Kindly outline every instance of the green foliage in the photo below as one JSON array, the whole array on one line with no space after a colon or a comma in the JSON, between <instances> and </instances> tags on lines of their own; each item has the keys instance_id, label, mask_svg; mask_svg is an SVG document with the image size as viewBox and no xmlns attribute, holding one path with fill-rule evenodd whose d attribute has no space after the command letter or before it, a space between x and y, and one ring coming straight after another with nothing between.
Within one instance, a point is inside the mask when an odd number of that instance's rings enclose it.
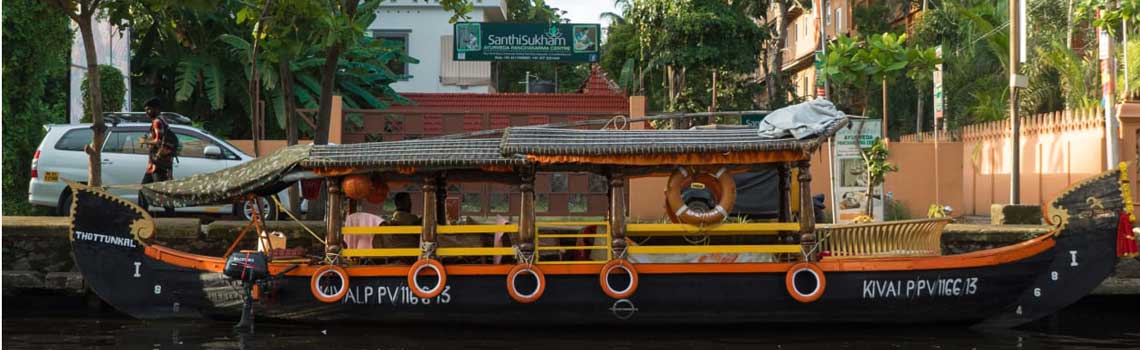
<instances>
[{"instance_id":1,"label":"green foliage","mask_svg":"<svg viewBox=\"0 0 1140 350\"><path fill-rule=\"evenodd\" d=\"M884 216L883 214L884 221L898 221L912 219L909 211L903 202L895 200L892 198L888 198L884 200Z\"/></svg>"},{"instance_id":2,"label":"green foliage","mask_svg":"<svg viewBox=\"0 0 1140 350\"><path fill-rule=\"evenodd\" d=\"M854 28L861 33L882 33L891 31L890 22L882 19L890 18L893 12L893 8L899 6L898 1L876 1L874 2L861 3L853 7L852 11Z\"/></svg>"},{"instance_id":3,"label":"green foliage","mask_svg":"<svg viewBox=\"0 0 1140 350\"><path fill-rule=\"evenodd\" d=\"M871 147L862 151L862 155L866 171L867 183L871 186L880 186L884 181L887 173L897 171L897 167L888 161L888 152L884 138L879 137L875 140Z\"/></svg>"},{"instance_id":4,"label":"green foliage","mask_svg":"<svg viewBox=\"0 0 1140 350\"><path fill-rule=\"evenodd\" d=\"M887 88L882 84L902 80L904 84L890 84L895 86L894 103L888 105L891 110L889 116L892 135L905 128L914 126L908 113L898 113L904 111L914 111L909 107L914 99L926 99L924 92L930 89L931 75L936 65L942 62L932 47L906 46L907 34L882 33L870 35L857 41L846 37L837 38L828 45L828 55L824 60L823 73L832 83L832 96L841 109L852 110L858 105L864 106L863 115L883 115L881 108L881 97L870 94L874 87ZM868 107L873 113L867 113ZM861 94L862 100L858 100Z\"/></svg>"},{"instance_id":5,"label":"green foliage","mask_svg":"<svg viewBox=\"0 0 1140 350\"><path fill-rule=\"evenodd\" d=\"M1057 73L1055 80L1045 82L1056 82L1056 86L1063 97L1062 103L1070 108L1087 109L1099 105L1098 97L1100 92L1099 81L1098 63L1092 51L1085 52L1083 56L1059 43L1054 43L1048 48L1039 48L1037 52L1042 59L1042 65L1048 67Z\"/></svg>"},{"instance_id":6,"label":"green foliage","mask_svg":"<svg viewBox=\"0 0 1140 350\"><path fill-rule=\"evenodd\" d=\"M673 111L704 111L712 105L712 77L714 72L718 75L717 104L719 109L750 109L753 105L752 98L757 91L755 82L751 77L757 70L761 44L767 33L742 11L724 1L698 0L681 2L662 0L634 1L623 9L622 20L611 24L602 63L611 77L617 77L627 91L642 91L649 99L650 109Z\"/></svg>"},{"instance_id":7,"label":"green foliage","mask_svg":"<svg viewBox=\"0 0 1140 350\"><path fill-rule=\"evenodd\" d=\"M99 65L100 83L102 106L104 112L113 112L122 110L126 91L126 86L123 75L116 67L109 65ZM88 90L87 76L85 73L81 86L82 98L84 102L83 111L81 122L87 123L91 123L90 98Z\"/></svg>"},{"instance_id":8,"label":"green foliage","mask_svg":"<svg viewBox=\"0 0 1140 350\"><path fill-rule=\"evenodd\" d=\"M864 48L856 53L855 61L862 63L863 75L867 76L873 81L878 82L885 81L889 83L896 77L896 73L903 71L908 65L906 48L902 45L906 39L906 34L898 35L891 33L872 34L866 38Z\"/></svg>"},{"instance_id":9,"label":"green foliage","mask_svg":"<svg viewBox=\"0 0 1140 350\"><path fill-rule=\"evenodd\" d=\"M388 62L418 63L394 43L365 36L363 31L374 19L378 1L361 2L353 19L345 19L340 5L302 0L273 0L263 21L260 14L266 1L202 0L212 3L207 6L181 2L160 6L149 6L146 1L137 2L130 10L135 31L132 42L134 76L132 82L136 104L155 95L171 104L165 109L186 114L201 122L213 133L226 137L248 138L250 134L250 82L253 78L253 66L250 62L254 36L261 25L256 64L261 98L266 102L267 138L282 138L286 122L284 84L290 84L296 108L317 108L320 94L320 70L325 61L325 44L338 43L346 45L338 60L335 92L344 95L346 107L355 108L386 108L392 103L410 103L387 85L401 78L387 68ZM289 77L282 77L281 62L287 62ZM311 132L304 123L297 123L302 132Z\"/></svg>"},{"instance_id":10,"label":"green foliage","mask_svg":"<svg viewBox=\"0 0 1140 350\"><path fill-rule=\"evenodd\" d=\"M1140 23L1140 0L1080 0L1076 5L1073 15L1075 21L1088 20L1095 27L1106 30L1110 33L1115 34L1120 32L1123 20L1134 26ZM1096 16L1098 11L1100 11L1100 15ZM1110 10L1109 5L1114 5Z\"/></svg>"},{"instance_id":11,"label":"green foliage","mask_svg":"<svg viewBox=\"0 0 1140 350\"><path fill-rule=\"evenodd\" d=\"M868 194L872 193L872 189L883 184L887 173L898 171L897 167L888 161L888 150L883 138L876 138L871 148L865 149L861 149L861 155L864 162L867 191ZM865 207L866 215L873 216L871 211L873 207L874 196L868 195Z\"/></svg>"},{"instance_id":12,"label":"green foliage","mask_svg":"<svg viewBox=\"0 0 1140 350\"><path fill-rule=\"evenodd\" d=\"M46 215L46 209L32 207L27 201L27 194L32 157L44 134L43 125L51 123L63 123L67 121L67 112L69 56L72 34L69 28L69 19L61 12L38 0L12 0L3 2L3 41L5 45L3 52L3 103L2 129L3 136L2 169L3 215Z\"/></svg>"},{"instance_id":13,"label":"green foliage","mask_svg":"<svg viewBox=\"0 0 1140 350\"><path fill-rule=\"evenodd\" d=\"M230 47L218 38L223 34L248 35L253 32L252 22L237 23L233 18L249 16L241 11L243 4L236 0L203 0L195 2L154 3L150 1L134 1L130 8L122 11L131 13L132 91L133 105L138 106L151 97L160 98L164 103L164 110L181 113L203 124L206 130L223 137L249 138L250 133L250 97L248 91L248 72L240 60L234 59ZM268 136L280 135L281 130L267 127ZM284 7L292 2L274 2ZM274 67L261 68L275 71Z\"/></svg>"},{"instance_id":14,"label":"green foliage","mask_svg":"<svg viewBox=\"0 0 1140 350\"><path fill-rule=\"evenodd\" d=\"M346 51L338 61L337 78L337 93L343 95L346 106L353 108L385 109L389 107L392 101L403 104L412 103L387 86L402 77L395 74L387 67L390 61L413 63L419 63L399 49L398 43L365 37L359 41L357 46ZM321 91L318 81L320 74L319 70L325 61L318 49L310 48L295 55L296 59L290 61L290 70L295 80L283 83L293 84L292 89L301 108L317 108ZM281 128L285 127L285 117L280 95L276 80L271 84L267 82L263 85L267 92L275 101L268 108L267 115L273 115ZM231 48L235 60L249 56L249 49L253 46L240 37L224 33L219 39ZM258 62L269 75L276 75L275 64L271 62Z\"/></svg>"},{"instance_id":15,"label":"green foliage","mask_svg":"<svg viewBox=\"0 0 1140 350\"><path fill-rule=\"evenodd\" d=\"M1128 61L1122 63L1131 69L1128 70L1128 76L1123 76L1123 69L1121 70L1122 78L1128 80L1128 86L1132 91L1124 91L1125 85L1123 81L1119 82L1117 86L1122 92L1122 97L1133 96L1140 94L1140 40L1130 37L1128 41L1121 50L1127 50L1128 54Z\"/></svg>"}]
</instances>

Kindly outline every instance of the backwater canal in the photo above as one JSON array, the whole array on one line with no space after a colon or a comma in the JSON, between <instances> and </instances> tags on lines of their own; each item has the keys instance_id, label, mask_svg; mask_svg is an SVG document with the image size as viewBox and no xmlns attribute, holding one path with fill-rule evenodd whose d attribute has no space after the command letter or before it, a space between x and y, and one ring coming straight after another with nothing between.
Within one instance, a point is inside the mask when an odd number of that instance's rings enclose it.
<instances>
[{"instance_id":1,"label":"backwater canal","mask_svg":"<svg viewBox=\"0 0 1140 350\"><path fill-rule=\"evenodd\" d=\"M1045 320L1013 330L975 330L962 326L784 326L744 325L732 327L687 327L615 329L593 328L551 329L538 326L525 328L501 328L441 326L400 327L345 323L331 324L288 324L260 322L255 335L239 335L232 330L232 323L223 321L139 321L109 312L90 312L74 299L11 297L5 296L4 303L2 349L393 349L463 349L592 350L661 349L1060 349L1140 349L1140 299L1135 296L1091 296Z\"/></svg>"}]
</instances>

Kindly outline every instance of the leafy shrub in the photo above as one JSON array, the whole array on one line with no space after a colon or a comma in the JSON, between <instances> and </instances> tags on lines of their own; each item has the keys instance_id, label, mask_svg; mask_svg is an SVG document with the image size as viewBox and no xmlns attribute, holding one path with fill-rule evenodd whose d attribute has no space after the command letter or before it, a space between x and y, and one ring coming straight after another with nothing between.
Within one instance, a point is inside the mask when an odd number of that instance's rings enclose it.
<instances>
[{"instance_id":1,"label":"leafy shrub","mask_svg":"<svg viewBox=\"0 0 1140 350\"><path fill-rule=\"evenodd\" d=\"M126 90L123 74L118 69L113 66L107 65L100 65L99 68L102 99L102 108L104 112L122 111ZM86 123L91 123L90 99L88 89L88 82L85 74L81 87L82 97L84 102L83 111L81 122Z\"/></svg>"}]
</instances>

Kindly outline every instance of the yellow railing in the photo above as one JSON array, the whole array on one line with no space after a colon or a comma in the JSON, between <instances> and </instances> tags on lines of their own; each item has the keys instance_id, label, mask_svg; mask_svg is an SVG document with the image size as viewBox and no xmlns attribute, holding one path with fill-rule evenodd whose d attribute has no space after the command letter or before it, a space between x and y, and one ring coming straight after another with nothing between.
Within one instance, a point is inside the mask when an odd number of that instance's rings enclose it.
<instances>
[{"instance_id":1,"label":"yellow railing","mask_svg":"<svg viewBox=\"0 0 1140 350\"><path fill-rule=\"evenodd\" d=\"M678 245L674 246L631 246L627 248L630 254L698 254L721 253L798 253L802 250L800 245Z\"/></svg>"},{"instance_id":2,"label":"yellow railing","mask_svg":"<svg viewBox=\"0 0 1140 350\"><path fill-rule=\"evenodd\" d=\"M606 261L590 260L564 261L542 261L541 254L536 254L536 264L603 264L612 258L612 253L610 249L610 232L608 222L602 221L582 221L578 222L540 222L536 223L536 250L540 252L545 251L580 250L606 250ZM562 238L604 238L601 242L595 240L594 245L588 246L571 246L553 245L543 246L541 243L543 239L560 239ZM585 233L567 234L563 233L555 234L544 234L542 228L559 227L585 227L587 226L598 226L600 230L595 233Z\"/></svg>"},{"instance_id":3,"label":"yellow railing","mask_svg":"<svg viewBox=\"0 0 1140 350\"><path fill-rule=\"evenodd\" d=\"M484 234L507 233L513 233L518 232L518 225L447 225L445 226L437 226L437 233L443 235ZM497 256L514 255L514 250L510 247L440 247L436 249L436 254L443 257L488 256ZM371 226L369 227L342 227L342 234L359 235L417 235L422 233L422 226ZM420 248L371 248L369 249L344 249L341 254L346 257L415 257L421 254Z\"/></svg>"},{"instance_id":4,"label":"yellow railing","mask_svg":"<svg viewBox=\"0 0 1140 350\"><path fill-rule=\"evenodd\" d=\"M443 226L437 226L437 234L488 234L501 232L510 233L518 232L518 225L447 225ZM369 226L367 227L342 227L342 234L369 235L417 235L422 233L422 226Z\"/></svg>"},{"instance_id":5,"label":"yellow railing","mask_svg":"<svg viewBox=\"0 0 1140 350\"><path fill-rule=\"evenodd\" d=\"M629 236L667 236L700 235L720 236L725 235L775 235L782 231L798 231L800 227L798 223L784 223L775 222L771 223L729 223L710 226L700 226L685 224L627 224L627 232Z\"/></svg>"},{"instance_id":6,"label":"yellow railing","mask_svg":"<svg viewBox=\"0 0 1140 350\"><path fill-rule=\"evenodd\" d=\"M539 253L536 257L536 262L542 264L601 264L612 259L611 244L611 230L607 221L582 221L578 222L536 222L536 250L540 252L575 250L606 250L606 260L567 261L542 261ZM719 236L732 235L773 235L783 232L799 230L799 223L730 223L711 226L697 226L685 224L627 224L628 236L668 236L701 235ZM643 254L724 253L800 253L800 245L694 245L660 246L629 246L629 252ZM450 225L437 227L438 234L447 235L519 233L519 225ZM506 256L515 254L512 247L439 247L436 252L439 256L450 257L475 256ZM422 233L422 226L374 226L370 227L342 227L342 233L346 235L417 235ZM369 249L344 249L342 255L348 257L415 257L421 254L420 248L373 248ZM543 245L542 239L559 239L564 238L601 238L589 246ZM545 229L556 227L581 228L588 226L598 226L598 233L543 233Z\"/></svg>"}]
</instances>

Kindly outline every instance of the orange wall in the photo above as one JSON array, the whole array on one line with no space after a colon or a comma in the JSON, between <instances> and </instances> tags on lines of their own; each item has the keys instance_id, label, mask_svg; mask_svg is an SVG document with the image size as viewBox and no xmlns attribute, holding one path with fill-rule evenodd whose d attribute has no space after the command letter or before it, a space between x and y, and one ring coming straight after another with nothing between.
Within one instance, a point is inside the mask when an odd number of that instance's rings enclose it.
<instances>
[{"instance_id":1,"label":"orange wall","mask_svg":"<svg viewBox=\"0 0 1140 350\"><path fill-rule=\"evenodd\" d=\"M898 167L900 171L888 174L884 192L891 194L895 200L904 205L910 217L924 217L929 206L939 202L943 205L949 205L957 210L963 207L962 190L962 178L957 174L962 165L961 153L962 149L961 143L939 143L937 156L933 143L892 142L889 147L890 151L889 161ZM830 212L832 204L831 181L830 175L831 165L829 160L830 144L825 144L813 154L811 167L812 179L811 189L813 194L824 194ZM939 159L937 166L939 175L937 181L940 186L935 187L935 165L933 159Z\"/></svg>"}]
</instances>

